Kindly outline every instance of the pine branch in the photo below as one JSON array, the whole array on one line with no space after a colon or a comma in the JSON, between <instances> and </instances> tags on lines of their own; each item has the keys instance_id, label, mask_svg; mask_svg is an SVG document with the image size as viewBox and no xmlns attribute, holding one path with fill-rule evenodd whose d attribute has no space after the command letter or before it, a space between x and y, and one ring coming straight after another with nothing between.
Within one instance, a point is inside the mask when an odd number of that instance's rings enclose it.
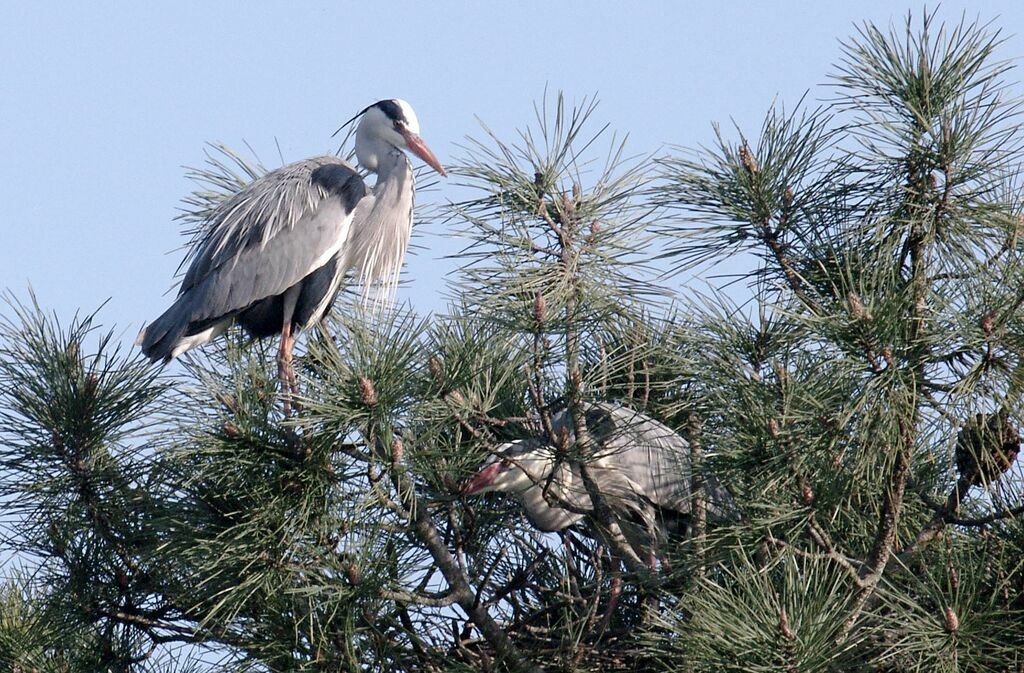
<instances>
[{"instance_id":1,"label":"pine branch","mask_svg":"<svg viewBox=\"0 0 1024 673\"><path fill-rule=\"evenodd\" d=\"M413 530L426 547L449 585L449 594L479 629L501 658L517 671L538 672L542 669L529 662L519 651L505 632L493 619L484 605L480 604L463 571L442 540L430 516L428 506L416 494L415 487L406 470L401 464L393 462L388 470L396 492L400 495L404 508L411 513Z\"/></svg>"}]
</instances>

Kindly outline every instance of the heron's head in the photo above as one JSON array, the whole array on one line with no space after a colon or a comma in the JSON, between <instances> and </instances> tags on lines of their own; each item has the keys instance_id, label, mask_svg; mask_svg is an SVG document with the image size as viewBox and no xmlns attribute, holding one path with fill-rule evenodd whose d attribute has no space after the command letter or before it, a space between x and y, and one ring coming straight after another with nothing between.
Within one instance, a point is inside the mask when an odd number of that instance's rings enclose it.
<instances>
[{"instance_id":1,"label":"heron's head","mask_svg":"<svg viewBox=\"0 0 1024 673\"><path fill-rule=\"evenodd\" d=\"M381 141L414 154L443 176L448 175L441 164L419 135L420 129L417 116L409 103L400 99L388 99L377 102L363 110L360 114L361 118L356 130L356 153L360 164L371 170L376 170L378 159L374 146Z\"/></svg>"},{"instance_id":2,"label":"heron's head","mask_svg":"<svg viewBox=\"0 0 1024 673\"><path fill-rule=\"evenodd\" d=\"M468 495L489 492L521 493L547 478L551 472L554 462L553 457L547 447L539 447L527 440L522 440L510 444L489 457L477 474L464 483L461 490L463 494Z\"/></svg>"}]
</instances>

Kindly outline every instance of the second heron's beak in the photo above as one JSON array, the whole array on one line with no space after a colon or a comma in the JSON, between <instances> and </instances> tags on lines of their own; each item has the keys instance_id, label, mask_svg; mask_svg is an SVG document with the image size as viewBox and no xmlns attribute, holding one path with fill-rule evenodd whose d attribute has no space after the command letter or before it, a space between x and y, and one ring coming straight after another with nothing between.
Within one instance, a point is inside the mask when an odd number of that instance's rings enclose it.
<instances>
[{"instance_id":1,"label":"second heron's beak","mask_svg":"<svg viewBox=\"0 0 1024 673\"><path fill-rule=\"evenodd\" d=\"M473 477L462 484L461 491L462 495L472 495L480 492L492 484L500 473L504 471L503 463L497 462L490 464Z\"/></svg>"},{"instance_id":2,"label":"second heron's beak","mask_svg":"<svg viewBox=\"0 0 1024 673\"><path fill-rule=\"evenodd\" d=\"M443 176L447 178L447 173L436 157L426 144L417 134L407 131L403 131L402 134L409 150Z\"/></svg>"}]
</instances>

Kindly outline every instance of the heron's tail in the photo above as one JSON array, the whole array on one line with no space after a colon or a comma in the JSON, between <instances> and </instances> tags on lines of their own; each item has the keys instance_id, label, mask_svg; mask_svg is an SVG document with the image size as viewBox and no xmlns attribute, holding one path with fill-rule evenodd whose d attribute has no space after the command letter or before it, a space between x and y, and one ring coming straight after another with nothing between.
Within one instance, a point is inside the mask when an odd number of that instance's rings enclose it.
<instances>
[{"instance_id":1,"label":"heron's tail","mask_svg":"<svg viewBox=\"0 0 1024 673\"><path fill-rule=\"evenodd\" d=\"M218 323L195 324L194 298L189 291L178 297L176 301L160 316L141 330L136 340L144 355L154 362L162 360L168 362L184 352L207 341L223 331L227 327Z\"/></svg>"},{"instance_id":2,"label":"heron's tail","mask_svg":"<svg viewBox=\"0 0 1024 673\"><path fill-rule=\"evenodd\" d=\"M136 340L136 344L140 346L144 355L154 362L162 360L166 362L176 357L174 352L176 343L184 336L191 318L186 301L182 301L183 297L179 297L177 301L160 316L141 330Z\"/></svg>"}]
</instances>

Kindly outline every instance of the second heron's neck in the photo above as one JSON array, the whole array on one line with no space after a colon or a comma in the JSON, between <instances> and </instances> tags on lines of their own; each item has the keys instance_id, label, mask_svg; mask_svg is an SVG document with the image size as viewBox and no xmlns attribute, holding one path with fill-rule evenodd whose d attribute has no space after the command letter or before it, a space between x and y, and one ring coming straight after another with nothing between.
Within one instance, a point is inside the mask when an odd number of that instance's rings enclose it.
<instances>
[{"instance_id":1,"label":"second heron's neck","mask_svg":"<svg viewBox=\"0 0 1024 673\"><path fill-rule=\"evenodd\" d=\"M578 498L572 497L574 493L566 493L562 488L552 488L553 501L549 503L544 494L544 487L538 484L534 484L528 488L515 494L522 503L531 522L541 530L550 532L564 529L583 518L583 514L559 506L559 502L566 501L575 509L585 509L587 505Z\"/></svg>"}]
</instances>

